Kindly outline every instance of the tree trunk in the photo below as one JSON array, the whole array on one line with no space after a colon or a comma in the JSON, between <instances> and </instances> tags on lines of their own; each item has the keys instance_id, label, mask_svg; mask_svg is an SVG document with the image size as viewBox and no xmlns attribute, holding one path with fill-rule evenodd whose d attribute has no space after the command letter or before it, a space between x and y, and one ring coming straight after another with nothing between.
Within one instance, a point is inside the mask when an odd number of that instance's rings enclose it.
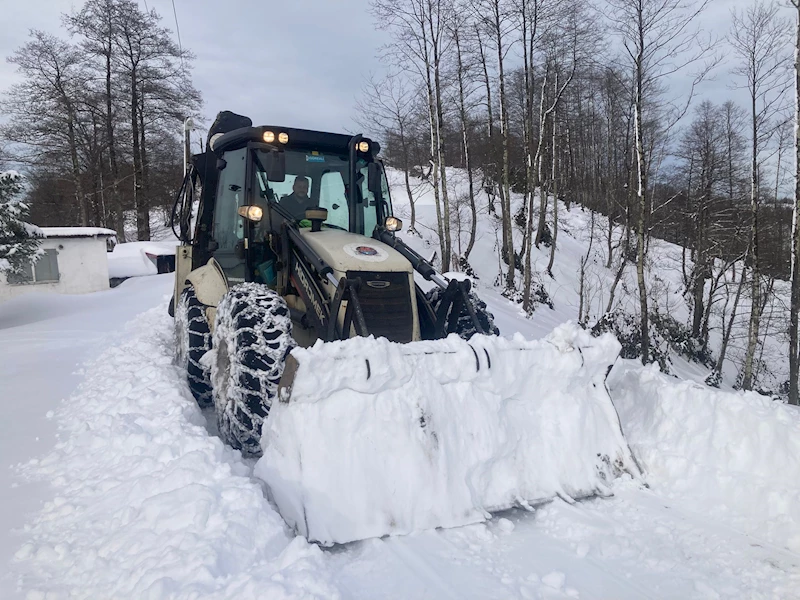
<instances>
[{"instance_id":1,"label":"tree trunk","mask_svg":"<svg viewBox=\"0 0 800 600\"><path fill-rule=\"evenodd\" d=\"M546 117L544 102L549 71L547 67L543 76L540 99L538 144L532 162L531 174L532 178L531 182L530 203L528 210L526 228L526 237L528 241L525 247L524 278L523 289L523 310L528 311L532 308L530 290L532 279L532 244L534 215L533 211L534 193L538 186L540 195L545 194L541 182L541 158Z\"/></svg>"},{"instance_id":2,"label":"tree trunk","mask_svg":"<svg viewBox=\"0 0 800 600\"><path fill-rule=\"evenodd\" d=\"M71 106L67 106L67 113L68 139L71 162L72 175L75 188L75 195L79 210L80 225L84 227L88 226L88 206L81 179L80 166L77 151L77 144L74 125L74 114Z\"/></svg>"},{"instance_id":3,"label":"tree trunk","mask_svg":"<svg viewBox=\"0 0 800 600\"><path fill-rule=\"evenodd\" d=\"M759 336L761 296L760 282L758 226L758 119L755 93L751 93L752 141L751 152L751 231L750 240L751 272L751 308L748 329L747 345L742 383L742 390L752 390L754 359Z\"/></svg>"},{"instance_id":4,"label":"tree trunk","mask_svg":"<svg viewBox=\"0 0 800 600\"><path fill-rule=\"evenodd\" d=\"M646 283L644 271L645 253L645 233L647 208L646 195L647 183L645 157L643 143L643 125L642 121L643 105L642 91L643 83L643 50L645 46L644 33L642 26L643 14L639 11L639 54L636 61L636 94L634 111L638 184L637 188L638 206L638 214L636 231L637 239L637 260L636 265L639 294L642 358L643 365L648 362L650 349L648 303Z\"/></svg>"},{"instance_id":5,"label":"tree trunk","mask_svg":"<svg viewBox=\"0 0 800 600\"><path fill-rule=\"evenodd\" d=\"M144 92L143 88L139 95L139 123L140 147L142 175L141 180L141 197L142 203L147 214L146 222L147 226L147 239L150 239L150 211L151 205L149 171L149 164L147 150L144 117Z\"/></svg>"},{"instance_id":6,"label":"tree trunk","mask_svg":"<svg viewBox=\"0 0 800 600\"><path fill-rule=\"evenodd\" d=\"M148 213L141 196L141 187L142 169L140 147L139 122L138 115L138 85L136 69L132 69L130 76L130 95L131 93L130 104L131 131L133 146L133 160L134 164L133 175L133 199L136 212L137 238L141 242L149 239L149 226Z\"/></svg>"},{"instance_id":7,"label":"tree trunk","mask_svg":"<svg viewBox=\"0 0 800 600\"><path fill-rule=\"evenodd\" d=\"M553 200L553 225L552 240L548 265L546 271L549 276L553 279L552 269L554 262L557 241L558 229L558 196L557 173L557 146L556 142L557 130L557 105L554 104L551 121L552 131L551 154L552 154L551 177L551 185ZM554 88L558 94L558 71L555 74Z\"/></svg>"},{"instance_id":8,"label":"tree trunk","mask_svg":"<svg viewBox=\"0 0 800 600\"><path fill-rule=\"evenodd\" d=\"M415 234L417 233L416 226L416 219L415 202L410 184L409 167L410 159L408 149L408 143L405 136L404 126L402 120L400 122L400 138L401 148L403 155L403 164L404 182L409 202L410 210L410 225L408 231Z\"/></svg>"},{"instance_id":9,"label":"tree trunk","mask_svg":"<svg viewBox=\"0 0 800 600\"><path fill-rule=\"evenodd\" d=\"M790 323L789 334L789 403L796 405L800 403L800 394L798 388L798 377L800 377L800 350L798 338L798 328L800 317L800 2L795 0L794 5L796 12L795 63L795 152L796 156L795 173L795 194L792 227Z\"/></svg>"},{"instance_id":10,"label":"tree trunk","mask_svg":"<svg viewBox=\"0 0 800 600\"><path fill-rule=\"evenodd\" d=\"M734 299L730 318L725 328L717 362L715 368L706 380L707 384L715 387L719 387L722 377L722 368L723 368L735 318L736 318L737 310L741 295L746 279L746 267L742 267L741 276ZM723 309L723 323L725 311ZM745 256L745 263L747 259Z\"/></svg>"},{"instance_id":11,"label":"tree trunk","mask_svg":"<svg viewBox=\"0 0 800 600\"><path fill-rule=\"evenodd\" d=\"M605 312L609 313L612 311L616 290L624 272L628 260L627 258L630 246L630 220L627 215L623 235L620 241L620 263L613 282L609 292L609 299Z\"/></svg>"},{"instance_id":12,"label":"tree trunk","mask_svg":"<svg viewBox=\"0 0 800 600\"><path fill-rule=\"evenodd\" d=\"M494 188L496 173L493 153L495 145L491 88L486 58L483 45L481 41L482 37L476 25L476 35L483 73L483 81L486 93L487 113L487 124L488 146L490 149L490 155L486 167L489 172L489 180ZM488 207L490 213L496 214L496 208L494 202L494 192L488 195Z\"/></svg>"},{"instance_id":13,"label":"tree trunk","mask_svg":"<svg viewBox=\"0 0 800 600\"><path fill-rule=\"evenodd\" d=\"M105 88L105 101L106 105L105 124L112 180L110 220L117 233L117 240L123 244L126 240L124 228L124 209L119 188L119 169L117 160L112 101L112 65L111 61L112 51L112 40L109 34L105 58L106 83Z\"/></svg>"},{"instance_id":14,"label":"tree trunk","mask_svg":"<svg viewBox=\"0 0 800 600\"><path fill-rule=\"evenodd\" d=\"M476 234L477 220L477 212L474 191L474 181L471 163L470 148L468 130L468 118L465 99L464 82L464 69L458 28L456 27L454 31L454 40L456 45L458 70L457 75L459 87L459 109L462 132L462 138L464 161L464 165L467 172L468 184L469 203L471 216L471 223L468 241L463 257L464 261L468 261L471 252L474 246Z\"/></svg>"},{"instance_id":15,"label":"tree trunk","mask_svg":"<svg viewBox=\"0 0 800 600\"><path fill-rule=\"evenodd\" d=\"M444 244L442 260L443 270L450 270L452 266L452 245L449 198L448 194L445 151L442 133L443 112L438 51L434 45L434 75L436 110L437 146L437 161L440 167L442 210L442 214L444 234Z\"/></svg>"},{"instance_id":16,"label":"tree trunk","mask_svg":"<svg viewBox=\"0 0 800 600\"><path fill-rule=\"evenodd\" d=\"M499 0L494 0L494 14L498 65L502 148L502 217L504 250L507 256L508 268L505 285L507 290L513 290L515 286L515 256L513 240L513 231L511 223L510 181L509 164L509 120L507 108L507 101L505 88L503 52Z\"/></svg>"},{"instance_id":17,"label":"tree trunk","mask_svg":"<svg viewBox=\"0 0 800 600\"><path fill-rule=\"evenodd\" d=\"M693 305L692 336L698 340L701 336L701 332L703 317L705 311L704 300L705 285L707 278L707 253L705 241L706 233L706 204L710 201L711 189L711 179L708 166L704 165L700 180L706 185L698 205L695 245L695 259L693 285Z\"/></svg>"},{"instance_id":18,"label":"tree trunk","mask_svg":"<svg viewBox=\"0 0 800 600\"><path fill-rule=\"evenodd\" d=\"M427 85L429 117L431 144L430 150L431 154L431 173L437 219L437 230L440 243L440 250L443 256L445 245L445 236L444 232L442 211L440 202L439 179L439 173L437 133L435 104L434 99L429 67L428 68ZM443 271L447 269L443 260L441 266Z\"/></svg>"}]
</instances>

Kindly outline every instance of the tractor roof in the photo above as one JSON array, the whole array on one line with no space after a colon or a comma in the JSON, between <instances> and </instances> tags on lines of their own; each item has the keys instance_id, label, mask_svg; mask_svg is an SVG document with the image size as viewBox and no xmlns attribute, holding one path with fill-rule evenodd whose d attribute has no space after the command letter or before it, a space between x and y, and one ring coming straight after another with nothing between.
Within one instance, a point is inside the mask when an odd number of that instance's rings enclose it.
<instances>
[{"instance_id":1,"label":"tractor roof","mask_svg":"<svg viewBox=\"0 0 800 600\"><path fill-rule=\"evenodd\" d=\"M336 152L348 152L350 143L354 136L278 126L241 127L225 133L218 134L212 137L209 144L213 152L218 155L226 151L241 148L251 141L264 142L264 132L271 131L276 136L274 145L285 147L289 149L302 149L325 150ZM280 144L276 141L281 133L288 134L288 143ZM362 138L372 145L376 143L368 139Z\"/></svg>"}]
</instances>

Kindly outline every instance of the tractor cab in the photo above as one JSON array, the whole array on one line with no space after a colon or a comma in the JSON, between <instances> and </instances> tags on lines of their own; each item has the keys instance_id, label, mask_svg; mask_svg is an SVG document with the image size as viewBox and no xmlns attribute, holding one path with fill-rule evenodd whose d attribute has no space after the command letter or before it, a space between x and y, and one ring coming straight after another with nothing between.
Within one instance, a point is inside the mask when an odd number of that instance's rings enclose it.
<instances>
[{"instance_id":1,"label":"tractor cab","mask_svg":"<svg viewBox=\"0 0 800 600\"><path fill-rule=\"evenodd\" d=\"M195 252L199 265L213 256L230 282L253 281L274 286L277 281L282 229L336 229L370 237L378 229L394 224L389 191L383 166L376 156L380 148L378 143L362 137L272 126L246 126L210 135L208 151L196 162L203 171L203 196L195 237Z\"/></svg>"}]
</instances>

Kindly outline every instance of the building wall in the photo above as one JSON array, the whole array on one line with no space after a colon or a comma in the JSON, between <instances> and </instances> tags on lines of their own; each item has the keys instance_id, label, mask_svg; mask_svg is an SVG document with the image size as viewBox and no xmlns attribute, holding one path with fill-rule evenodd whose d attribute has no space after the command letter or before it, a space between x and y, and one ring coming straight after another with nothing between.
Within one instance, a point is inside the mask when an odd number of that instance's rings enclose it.
<instances>
[{"instance_id":1,"label":"building wall","mask_svg":"<svg viewBox=\"0 0 800 600\"><path fill-rule=\"evenodd\" d=\"M0 273L0 302L19 295L31 292L52 292L68 294L79 294L109 289L107 249L105 237L74 237L72 238L47 238L41 241L41 248L45 250L50 249L56 250L60 278L59 282L49 282L12 285L7 283L5 275Z\"/></svg>"}]
</instances>

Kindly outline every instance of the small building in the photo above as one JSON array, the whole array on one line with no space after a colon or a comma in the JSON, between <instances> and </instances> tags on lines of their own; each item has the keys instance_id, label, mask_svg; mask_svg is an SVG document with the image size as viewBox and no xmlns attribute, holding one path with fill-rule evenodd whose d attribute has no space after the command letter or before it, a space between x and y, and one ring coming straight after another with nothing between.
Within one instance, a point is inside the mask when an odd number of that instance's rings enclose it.
<instances>
[{"instance_id":1,"label":"small building","mask_svg":"<svg viewBox=\"0 0 800 600\"><path fill-rule=\"evenodd\" d=\"M0 273L0 302L22 294L34 291L44 291L68 294L80 294L109 289L109 274L107 253L112 248L115 241L116 232L109 229L89 227L41 227L44 238L39 246L44 253L22 273L13 275Z\"/></svg>"}]
</instances>

